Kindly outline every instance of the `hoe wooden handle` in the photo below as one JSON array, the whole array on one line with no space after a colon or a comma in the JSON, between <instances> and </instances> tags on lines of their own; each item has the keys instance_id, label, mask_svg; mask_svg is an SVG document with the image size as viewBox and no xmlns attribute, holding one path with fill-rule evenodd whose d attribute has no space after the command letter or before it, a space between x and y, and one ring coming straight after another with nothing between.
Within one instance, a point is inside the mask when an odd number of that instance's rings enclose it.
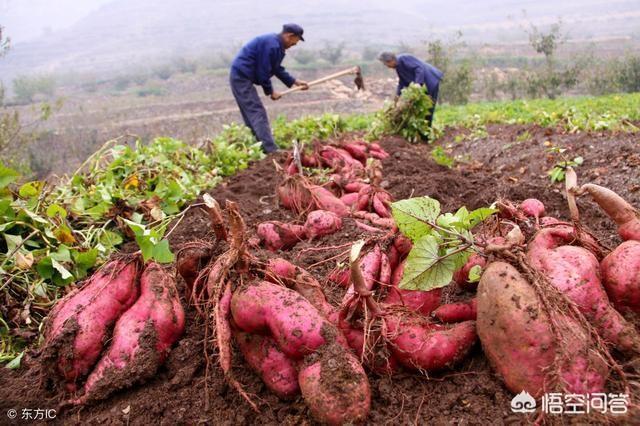
<instances>
[{"instance_id":1,"label":"hoe wooden handle","mask_svg":"<svg viewBox=\"0 0 640 426\"><path fill-rule=\"evenodd\" d=\"M335 73L312 81L308 83L309 88L310 87L321 84L330 80L338 78L347 75L352 74L356 74L360 72L360 68L356 66L345 70L341 71ZM297 86L281 92L281 96L301 90L302 90L302 86Z\"/></svg>"}]
</instances>

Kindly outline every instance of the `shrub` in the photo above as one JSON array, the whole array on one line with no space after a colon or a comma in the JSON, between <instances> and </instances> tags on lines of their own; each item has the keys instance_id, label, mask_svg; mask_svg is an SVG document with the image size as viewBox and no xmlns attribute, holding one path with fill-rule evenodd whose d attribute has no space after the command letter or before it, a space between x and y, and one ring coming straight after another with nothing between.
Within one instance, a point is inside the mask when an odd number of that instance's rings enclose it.
<instances>
[{"instance_id":1,"label":"shrub","mask_svg":"<svg viewBox=\"0 0 640 426\"><path fill-rule=\"evenodd\" d=\"M335 65L339 63L343 56L345 46L345 42L334 44L326 41L324 46L319 52L320 57L328 62L333 65Z\"/></svg>"},{"instance_id":2,"label":"shrub","mask_svg":"<svg viewBox=\"0 0 640 426\"><path fill-rule=\"evenodd\" d=\"M301 65L307 65L312 63L316 61L315 60L317 53L310 50L299 50L301 51L297 51L293 57L294 60Z\"/></svg>"},{"instance_id":3,"label":"shrub","mask_svg":"<svg viewBox=\"0 0 640 426\"><path fill-rule=\"evenodd\" d=\"M155 69L154 74L159 78L163 80L167 80L173 75L174 71L169 65L163 65L159 66Z\"/></svg>"},{"instance_id":4,"label":"shrub","mask_svg":"<svg viewBox=\"0 0 640 426\"><path fill-rule=\"evenodd\" d=\"M13 87L16 99L19 103L31 103L37 94L44 95L49 97L53 95L55 90L55 80L50 76L43 76L20 76L13 80Z\"/></svg>"}]
</instances>

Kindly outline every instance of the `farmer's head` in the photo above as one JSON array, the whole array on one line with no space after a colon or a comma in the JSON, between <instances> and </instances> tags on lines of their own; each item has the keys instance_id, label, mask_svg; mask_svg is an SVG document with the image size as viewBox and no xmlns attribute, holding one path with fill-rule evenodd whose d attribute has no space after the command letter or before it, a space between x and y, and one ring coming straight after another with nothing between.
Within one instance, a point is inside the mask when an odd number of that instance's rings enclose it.
<instances>
[{"instance_id":1,"label":"farmer's head","mask_svg":"<svg viewBox=\"0 0 640 426\"><path fill-rule=\"evenodd\" d=\"M383 52L378 56L378 60L379 60L386 66L390 68L395 69L397 65L397 58L395 54L391 52Z\"/></svg>"},{"instance_id":2,"label":"farmer's head","mask_svg":"<svg viewBox=\"0 0 640 426\"><path fill-rule=\"evenodd\" d=\"M283 41L284 47L286 49L296 45L300 41L304 41L303 34L304 31L302 27L296 24L284 24L280 35Z\"/></svg>"}]
</instances>

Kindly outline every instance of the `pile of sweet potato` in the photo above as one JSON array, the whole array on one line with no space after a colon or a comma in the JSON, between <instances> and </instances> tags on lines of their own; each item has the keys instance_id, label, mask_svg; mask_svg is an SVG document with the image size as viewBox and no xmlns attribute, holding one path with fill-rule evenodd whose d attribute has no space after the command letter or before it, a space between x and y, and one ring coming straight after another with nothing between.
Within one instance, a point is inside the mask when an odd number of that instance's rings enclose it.
<instances>
[{"instance_id":1,"label":"pile of sweet potato","mask_svg":"<svg viewBox=\"0 0 640 426\"><path fill-rule=\"evenodd\" d=\"M285 223L278 221L268 221L258 225L257 234L264 247L272 251L292 249L301 240L314 239L337 232L342 228L342 219L347 216L367 220L373 224L385 228L393 228L394 224L391 218L390 204L393 200L390 193L380 187L380 177L379 164L370 161L387 158L388 154L378 145L374 143L369 144L363 141L353 141L335 145L325 144L316 144L311 152L303 153L296 159L291 155L284 165L286 177L276 191L282 207L293 211L300 216L300 223ZM329 181L315 182L301 174L306 170L321 170L330 176ZM368 227L372 231L377 231L377 228Z\"/></svg>"},{"instance_id":2,"label":"pile of sweet potato","mask_svg":"<svg viewBox=\"0 0 640 426\"><path fill-rule=\"evenodd\" d=\"M259 263L242 243L247 237L228 242L233 261L216 259L209 267L207 293L215 305L219 347L223 370L242 394L242 386L234 380L230 367L231 339L269 389L285 400L301 393L315 419L330 424L361 422L368 416L371 394L365 369L374 374L393 374L403 369L426 373L454 367L472 350L478 339L493 368L515 394L524 390L537 397L552 390L576 393L598 393L610 388L612 374L624 377L612 351L636 355L640 347L639 333L616 309L638 310L637 285L638 241L627 241L603 259L604 249L577 221L565 222L545 215L545 205L533 198L517 204L501 201L499 226L490 231L483 229L475 236L477 252L454 275L454 282L470 296L463 300L442 305L442 290L416 291L399 288L412 241L399 234L390 216L391 196L380 188L381 169L366 162L367 152L350 157L351 150L329 146L301 156L303 167L328 167L334 176L323 186L297 173L301 170L291 158L284 167L290 174L277 191L281 206L305 217L303 225L266 222L257 226L257 234L269 251L290 249L302 238L317 238L339 230L345 217L370 221L361 227L374 234L347 266L337 267L325 278L345 288L341 305L328 304L320 279L280 257ZM621 228L621 237L629 239L637 227L638 213L626 206L627 217L613 216ZM469 281L469 271L476 265L484 269L479 284ZM579 190L592 193L589 185Z\"/></svg>"},{"instance_id":3,"label":"pile of sweet potato","mask_svg":"<svg viewBox=\"0 0 640 426\"><path fill-rule=\"evenodd\" d=\"M127 260L113 260L105 265L82 285L57 303L48 318L44 335L44 345L42 350L43 370L51 382L63 384L66 390L73 393L70 404L80 404L105 398L115 391L152 377L166 358L172 346L180 337L184 329L184 312L178 294L174 277L166 272L160 265L152 262L142 268L139 260L135 258ZM80 393L75 395L81 385Z\"/></svg>"}]
</instances>

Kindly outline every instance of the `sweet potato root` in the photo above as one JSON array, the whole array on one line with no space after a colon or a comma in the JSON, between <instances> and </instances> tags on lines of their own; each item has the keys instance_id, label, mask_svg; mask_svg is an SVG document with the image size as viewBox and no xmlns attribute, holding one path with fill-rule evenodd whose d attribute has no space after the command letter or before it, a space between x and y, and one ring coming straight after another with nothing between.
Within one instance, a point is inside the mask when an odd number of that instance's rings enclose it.
<instances>
[{"instance_id":1,"label":"sweet potato root","mask_svg":"<svg viewBox=\"0 0 640 426\"><path fill-rule=\"evenodd\" d=\"M640 352L640 337L634 327L623 318L613 307L610 303L600 280L600 271L598 261L592 253L582 247L563 245L571 242L573 235L570 227L560 227L546 228L538 232L529 244L527 251L527 258L532 266L548 277L551 283L577 305L580 310L594 326L605 340L623 352Z\"/></svg>"},{"instance_id":2,"label":"sweet potato root","mask_svg":"<svg viewBox=\"0 0 640 426\"><path fill-rule=\"evenodd\" d=\"M283 353L278 347L272 337L255 334L246 333L236 330L232 331L237 344L245 360L249 365L261 378L267 387L279 397L283 399L288 399L293 397L299 393L300 389L298 383L298 373L294 362Z\"/></svg>"},{"instance_id":3,"label":"sweet potato root","mask_svg":"<svg viewBox=\"0 0 640 426\"><path fill-rule=\"evenodd\" d=\"M231 311L234 322L243 332L258 333L270 332L280 349L288 356L294 359L301 359L327 343L327 339L335 341L338 337L338 330L306 299L295 291L266 281L248 283L235 291L231 300Z\"/></svg>"},{"instance_id":4,"label":"sweet potato root","mask_svg":"<svg viewBox=\"0 0 640 426\"><path fill-rule=\"evenodd\" d=\"M184 331L184 313L177 291L173 277L164 271L161 266L151 262L145 269L140 280L141 294L137 301L117 321L109 347L87 379L82 397L73 403L80 404L105 398L116 390L128 387L135 383L152 377L166 358L172 345L177 341Z\"/></svg>"},{"instance_id":5,"label":"sweet potato root","mask_svg":"<svg viewBox=\"0 0 640 426\"><path fill-rule=\"evenodd\" d=\"M45 340L43 352L43 363L48 366L45 371L56 371L66 383L67 389L73 392L76 388L76 382L88 374L100 355L111 328L116 321L138 299L139 287L137 282L138 268L137 261L128 262L118 260L110 262L88 279L81 288L71 293L59 302L50 314L45 331Z\"/></svg>"},{"instance_id":6,"label":"sweet potato root","mask_svg":"<svg viewBox=\"0 0 640 426\"><path fill-rule=\"evenodd\" d=\"M601 261L602 283L611 301L616 309L621 312L630 311L640 315L640 241L630 240L622 243Z\"/></svg>"},{"instance_id":7,"label":"sweet potato root","mask_svg":"<svg viewBox=\"0 0 640 426\"><path fill-rule=\"evenodd\" d=\"M270 221L259 224L257 228L257 234L264 245L269 251L287 250L292 248L300 241L306 237L306 227L299 225L285 223L277 221Z\"/></svg>"},{"instance_id":8,"label":"sweet potato root","mask_svg":"<svg viewBox=\"0 0 640 426\"><path fill-rule=\"evenodd\" d=\"M520 205L520 208L526 216L531 217L538 219L545 215L545 207L543 203L537 199L532 198L524 200Z\"/></svg>"},{"instance_id":9,"label":"sweet potato root","mask_svg":"<svg viewBox=\"0 0 640 426\"><path fill-rule=\"evenodd\" d=\"M512 392L519 393L523 390L538 398L544 392L554 388L550 377L556 354L556 350L560 345L552 331L550 319L532 286L527 281L513 266L503 262L494 262L489 264L483 274L478 287L477 306L477 329L484 352L494 368ZM564 347L571 347L574 352L561 354L560 365L556 366L557 373L565 384L564 389L570 392L578 393L601 392L608 375L608 368L602 359L591 352L586 339L586 331L578 324L566 318L563 329L558 331L558 335L568 340Z\"/></svg>"},{"instance_id":10,"label":"sweet potato root","mask_svg":"<svg viewBox=\"0 0 640 426\"><path fill-rule=\"evenodd\" d=\"M428 291L410 290L405 290L398 288L403 275L405 262L402 262L394 271L391 280L391 287L387 295L383 301L384 304L391 305L401 305L405 306L412 311L420 313L423 315L428 315L440 305L441 289L436 289Z\"/></svg>"},{"instance_id":11,"label":"sweet potato root","mask_svg":"<svg viewBox=\"0 0 640 426\"><path fill-rule=\"evenodd\" d=\"M298 375L301 392L312 414L320 423L332 425L355 424L364 422L369 414L371 401L371 392L368 379L359 361L350 353L341 346L335 344L324 347L306 359Z\"/></svg>"},{"instance_id":12,"label":"sweet potato root","mask_svg":"<svg viewBox=\"0 0 640 426\"><path fill-rule=\"evenodd\" d=\"M389 339L392 344L392 352L396 359L405 367L430 372L450 367L465 357L477 340L477 336L474 321L466 321L449 327L445 327L434 324L419 316L403 314L393 314L386 319L389 331Z\"/></svg>"},{"instance_id":13,"label":"sweet potato root","mask_svg":"<svg viewBox=\"0 0 640 426\"><path fill-rule=\"evenodd\" d=\"M482 256L480 254L474 253L469 258L463 267L455 272L453 276L453 279L459 287L465 290L475 290L477 287L477 282L473 283L469 281L469 273L471 269L475 266L479 266L484 268L486 264L486 259Z\"/></svg>"},{"instance_id":14,"label":"sweet potato root","mask_svg":"<svg viewBox=\"0 0 640 426\"><path fill-rule=\"evenodd\" d=\"M311 239L335 233L342 228L342 221L341 217L331 211L319 210L314 210L308 214L304 227L304 232L307 237Z\"/></svg>"},{"instance_id":15,"label":"sweet potato root","mask_svg":"<svg viewBox=\"0 0 640 426\"><path fill-rule=\"evenodd\" d=\"M433 316L442 322L447 323L452 323L473 320L477 320L477 302L476 297L468 301L446 304L440 306L433 311Z\"/></svg>"},{"instance_id":16,"label":"sweet potato root","mask_svg":"<svg viewBox=\"0 0 640 426\"><path fill-rule=\"evenodd\" d=\"M618 232L623 240L640 240L640 212L632 206L615 192L607 188L593 184L586 184L575 191L580 194L587 192L594 200L618 226Z\"/></svg>"}]
</instances>

